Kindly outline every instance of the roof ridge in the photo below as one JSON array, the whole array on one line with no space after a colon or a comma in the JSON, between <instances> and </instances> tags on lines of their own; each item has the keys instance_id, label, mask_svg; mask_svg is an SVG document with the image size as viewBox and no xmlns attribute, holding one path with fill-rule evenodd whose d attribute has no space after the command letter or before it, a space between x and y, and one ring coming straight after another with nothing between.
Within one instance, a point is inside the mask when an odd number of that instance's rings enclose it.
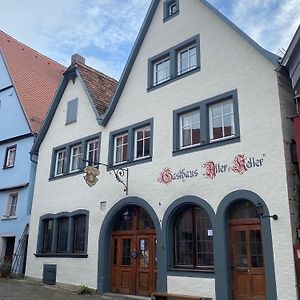
<instances>
[{"instance_id":1,"label":"roof ridge","mask_svg":"<svg viewBox=\"0 0 300 300\"><path fill-rule=\"evenodd\" d=\"M1 30L0 29L0 34L2 34L6 36L8 38L12 40L21 46L24 46L22 47L26 48L32 52L47 59L53 63L62 67L65 69L67 68L63 65L59 63L45 55L30 47L22 42L11 36L5 32Z\"/></svg>"},{"instance_id":2,"label":"roof ridge","mask_svg":"<svg viewBox=\"0 0 300 300\"><path fill-rule=\"evenodd\" d=\"M103 77L104 77L109 80L115 82L113 83L118 83L118 80L114 79L113 77L109 76L102 72L87 65L82 63L77 62L73 64L76 65L74 66L78 65L87 69L88 69L93 72L102 76Z\"/></svg>"}]
</instances>

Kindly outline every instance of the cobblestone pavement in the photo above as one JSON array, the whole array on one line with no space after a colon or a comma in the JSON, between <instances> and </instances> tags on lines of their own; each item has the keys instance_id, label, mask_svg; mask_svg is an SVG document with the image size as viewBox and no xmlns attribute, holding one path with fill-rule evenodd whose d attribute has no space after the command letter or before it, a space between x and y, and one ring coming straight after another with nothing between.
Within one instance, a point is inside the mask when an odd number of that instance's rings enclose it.
<instances>
[{"instance_id":1,"label":"cobblestone pavement","mask_svg":"<svg viewBox=\"0 0 300 300\"><path fill-rule=\"evenodd\" d=\"M0 278L0 299L11 300L73 300L71 299L78 300L101 300L108 299L97 295L78 295L76 291L64 288L57 286L46 285L40 282L32 281L33 280L8 279Z\"/></svg>"}]
</instances>

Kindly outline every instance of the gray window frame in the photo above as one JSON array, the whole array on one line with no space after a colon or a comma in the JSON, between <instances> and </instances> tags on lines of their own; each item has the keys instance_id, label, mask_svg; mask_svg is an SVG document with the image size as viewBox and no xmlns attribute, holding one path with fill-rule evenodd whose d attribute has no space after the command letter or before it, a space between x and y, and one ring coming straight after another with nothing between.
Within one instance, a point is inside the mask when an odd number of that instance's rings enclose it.
<instances>
[{"instance_id":1,"label":"gray window frame","mask_svg":"<svg viewBox=\"0 0 300 300\"><path fill-rule=\"evenodd\" d=\"M7 169L12 168L15 166L17 151L17 144L13 144L15 145L12 145L6 148L5 156L3 165L3 169ZM13 165L9 166L7 164L8 154L10 150L13 150L11 149L15 149L15 153Z\"/></svg>"},{"instance_id":2,"label":"gray window frame","mask_svg":"<svg viewBox=\"0 0 300 300\"><path fill-rule=\"evenodd\" d=\"M78 98L71 100L67 102L67 106L66 119L65 125L67 125L73 123L77 121L78 107Z\"/></svg>"},{"instance_id":3,"label":"gray window frame","mask_svg":"<svg viewBox=\"0 0 300 300\"><path fill-rule=\"evenodd\" d=\"M82 159L86 160L87 156L87 146L90 141L98 139L99 143L98 159L98 163L100 161L101 143L101 133L96 134L92 135L71 142L57 147L53 148L52 153L52 157L50 169L50 173L49 180L54 180L62 178L69 176L72 176L77 175L82 173L84 168L89 164L87 163L82 162L79 169L75 171L70 171L71 156L71 152L72 148L73 147L79 144L81 144L82 154L81 152ZM65 148L66 154L66 160L65 162L63 174L55 175L56 161L57 153L62 150L64 150Z\"/></svg>"},{"instance_id":4,"label":"gray window frame","mask_svg":"<svg viewBox=\"0 0 300 300\"><path fill-rule=\"evenodd\" d=\"M147 91L149 92L170 83L200 71L201 67L200 50L200 35L198 34L194 36L158 54L149 59L148 60L148 74ZM178 74L178 53L185 48L193 45L194 43L196 47L197 63L197 67L190 70L181 74ZM170 79L164 81L158 84L154 85L154 65L158 62L166 58L170 58Z\"/></svg>"},{"instance_id":5,"label":"gray window frame","mask_svg":"<svg viewBox=\"0 0 300 300\"><path fill-rule=\"evenodd\" d=\"M109 144L109 148L108 163L109 168L130 166L134 165L148 162L152 161L153 149L153 118L151 118L129 126L110 132ZM134 155L135 131L146 126L150 126L150 132L151 130L150 139L150 156L143 158L135 159ZM115 137L124 133L128 133L128 160L122 163L114 164Z\"/></svg>"},{"instance_id":6,"label":"gray window frame","mask_svg":"<svg viewBox=\"0 0 300 300\"><path fill-rule=\"evenodd\" d=\"M163 22L167 22L168 21L174 17L178 15L179 15L179 0L165 0L163 6L164 4L163 11ZM175 13L171 14L170 13L170 6L174 4L175 4L177 9Z\"/></svg>"},{"instance_id":7,"label":"gray window frame","mask_svg":"<svg viewBox=\"0 0 300 300\"><path fill-rule=\"evenodd\" d=\"M238 93L236 89L199 102L197 102L192 104L173 111L173 156L179 155L192 152L238 142L240 141L240 125L239 120L238 97ZM210 132L209 107L214 104L229 100L232 99L233 103L235 133L234 137L214 141L210 141ZM180 146L180 117L181 115L198 109L200 110L200 117L201 143L196 145L181 149Z\"/></svg>"},{"instance_id":8,"label":"gray window frame","mask_svg":"<svg viewBox=\"0 0 300 300\"><path fill-rule=\"evenodd\" d=\"M72 212L62 212L55 214L46 214L40 217L39 224L37 246L35 256L38 257L69 257L84 258L88 257L87 251L88 247L88 240L89 218L89 211L84 209L79 209ZM74 245L74 218L79 215L85 215L86 217L85 245L84 253L76 253L73 251ZM57 252L58 232L58 224L60 219L69 217L68 232L68 237L67 252ZM53 220L53 225L51 245L51 253L43 253L44 231L45 222L49 220Z\"/></svg>"}]
</instances>

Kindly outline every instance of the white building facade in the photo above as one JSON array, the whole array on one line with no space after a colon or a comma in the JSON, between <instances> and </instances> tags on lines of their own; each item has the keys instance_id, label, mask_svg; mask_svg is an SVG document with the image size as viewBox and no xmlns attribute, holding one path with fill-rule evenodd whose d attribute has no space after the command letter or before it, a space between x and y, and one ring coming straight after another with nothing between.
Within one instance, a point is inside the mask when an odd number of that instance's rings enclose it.
<instances>
[{"instance_id":1,"label":"white building facade","mask_svg":"<svg viewBox=\"0 0 300 300\"><path fill-rule=\"evenodd\" d=\"M43 278L49 266L54 268L57 282L79 285L84 284L97 289L99 293L113 292L148 296L155 290L188 295L197 295L221 300L232 299L296 299L293 246L296 242L297 216L297 169L291 162L289 146L293 138L292 122L287 117L293 115L292 93L289 82L276 71L278 58L260 47L205 1L153 0L109 108L101 114L81 73L75 70L67 72L32 152L33 156L38 155L38 161L28 254L27 277ZM108 168L100 164L98 182L90 188L84 181L83 168L93 161L107 164ZM123 185L115 179L114 172L124 170Z\"/></svg>"}]
</instances>

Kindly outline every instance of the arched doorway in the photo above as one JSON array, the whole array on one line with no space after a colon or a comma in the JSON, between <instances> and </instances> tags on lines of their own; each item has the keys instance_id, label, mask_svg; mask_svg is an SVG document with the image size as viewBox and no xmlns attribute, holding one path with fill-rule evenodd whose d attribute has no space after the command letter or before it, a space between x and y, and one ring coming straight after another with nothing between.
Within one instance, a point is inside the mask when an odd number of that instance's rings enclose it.
<instances>
[{"instance_id":1,"label":"arched doorway","mask_svg":"<svg viewBox=\"0 0 300 300\"><path fill-rule=\"evenodd\" d=\"M127 205L118 212L114 222L111 237L110 264L110 291L114 293L128 294L146 296L150 296L152 292L156 290L157 274L157 241L155 228L152 219L143 208L135 205Z\"/></svg>"},{"instance_id":2,"label":"arched doorway","mask_svg":"<svg viewBox=\"0 0 300 300\"><path fill-rule=\"evenodd\" d=\"M233 300L266 300L266 287L263 248L263 244L261 226L261 221L256 208L254 204L246 200L240 200L233 204L230 210L229 223L230 246L232 273L232 282Z\"/></svg>"}]
</instances>

